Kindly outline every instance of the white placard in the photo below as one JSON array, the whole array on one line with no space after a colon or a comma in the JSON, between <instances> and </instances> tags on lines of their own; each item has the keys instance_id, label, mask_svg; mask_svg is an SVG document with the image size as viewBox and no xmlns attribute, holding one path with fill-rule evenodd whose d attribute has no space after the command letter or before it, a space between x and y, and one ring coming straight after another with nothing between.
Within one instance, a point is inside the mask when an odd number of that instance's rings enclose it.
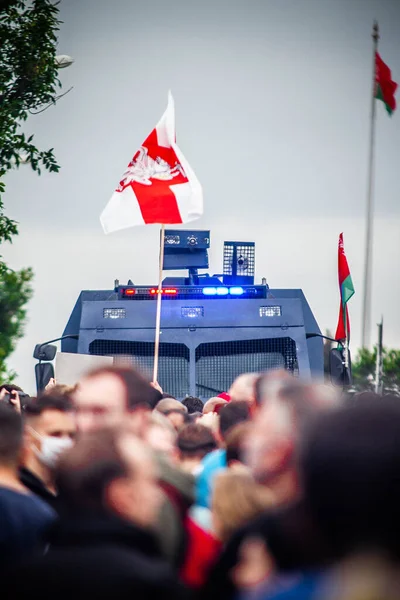
<instances>
[{"instance_id":1,"label":"white placard","mask_svg":"<svg viewBox=\"0 0 400 600\"><path fill-rule=\"evenodd\" d=\"M87 373L92 370L98 368L111 366L114 361L113 357L105 356L100 356L72 353L68 353L58 352L56 356L55 367L55 377L57 384L61 384L73 386Z\"/></svg>"}]
</instances>

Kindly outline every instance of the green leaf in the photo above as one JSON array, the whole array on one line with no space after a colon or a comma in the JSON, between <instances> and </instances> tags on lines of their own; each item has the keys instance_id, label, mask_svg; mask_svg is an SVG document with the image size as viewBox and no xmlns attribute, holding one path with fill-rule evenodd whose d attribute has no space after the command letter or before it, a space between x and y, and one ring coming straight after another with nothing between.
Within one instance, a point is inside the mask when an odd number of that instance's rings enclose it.
<instances>
[{"instance_id":1,"label":"green leaf","mask_svg":"<svg viewBox=\"0 0 400 600\"><path fill-rule=\"evenodd\" d=\"M56 102L58 90L61 85L55 59L57 52L57 40L60 23L58 19L59 10L58 3L53 0L0 0L1 5L0 12L0 243L11 243L14 236L18 235L18 224L4 213L3 195L5 191L4 177L8 171L19 167L21 160L20 155L25 152L28 156L30 167L40 175L43 169L52 172L58 172L59 168L52 149L43 152L33 143L34 135L25 132L25 124L28 119L35 119L30 114ZM31 283L33 274L30 268L17 271L10 270L0 256L0 382L12 379L16 374L6 366L6 361L15 348L17 341L23 334L26 315L26 305L32 295Z\"/></svg>"}]
</instances>

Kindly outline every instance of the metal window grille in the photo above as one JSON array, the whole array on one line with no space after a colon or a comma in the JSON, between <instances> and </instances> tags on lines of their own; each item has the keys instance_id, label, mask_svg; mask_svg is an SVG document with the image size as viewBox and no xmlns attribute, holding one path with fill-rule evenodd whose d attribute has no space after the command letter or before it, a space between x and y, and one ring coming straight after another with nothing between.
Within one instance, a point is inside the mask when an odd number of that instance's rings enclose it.
<instances>
[{"instance_id":1,"label":"metal window grille","mask_svg":"<svg viewBox=\"0 0 400 600\"><path fill-rule=\"evenodd\" d=\"M186 345L173 343L160 343L159 354L159 370L158 381L163 389L170 394L178 398L183 398L190 392L189 385L189 350ZM139 369L147 376L151 378L153 368L154 352L154 342L138 342L114 340L95 340L89 344L89 353L93 355L113 356L116 363L129 364Z\"/></svg>"},{"instance_id":2,"label":"metal window grille","mask_svg":"<svg viewBox=\"0 0 400 600\"><path fill-rule=\"evenodd\" d=\"M243 276L254 277L255 271L255 246L254 242L224 242L224 250L223 271L224 275Z\"/></svg>"},{"instance_id":3,"label":"metal window grille","mask_svg":"<svg viewBox=\"0 0 400 600\"><path fill-rule=\"evenodd\" d=\"M290 338L283 338L237 341L206 343L199 345L196 351L196 395L200 397L208 397L228 390L234 379L242 373L251 372L260 372L273 369L285 369L298 376L298 368L295 342Z\"/></svg>"}]
</instances>

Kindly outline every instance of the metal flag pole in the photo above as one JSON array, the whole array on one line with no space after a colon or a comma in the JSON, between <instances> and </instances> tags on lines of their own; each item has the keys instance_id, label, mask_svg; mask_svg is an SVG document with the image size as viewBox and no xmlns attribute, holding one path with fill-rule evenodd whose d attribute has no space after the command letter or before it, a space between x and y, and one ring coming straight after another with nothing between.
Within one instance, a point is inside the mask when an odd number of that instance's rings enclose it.
<instances>
[{"instance_id":1,"label":"metal flag pole","mask_svg":"<svg viewBox=\"0 0 400 600\"><path fill-rule=\"evenodd\" d=\"M350 362L349 335L349 324L347 304L343 307L344 313L343 317L345 324L345 338L343 348L343 362L345 369L345 378L343 382L343 391L345 391L346 386L351 384Z\"/></svg>"},{"instance_id":2,"label":"metal flag pole","mask_svg":"<svg viewBox=\"0 0 400 600\"><path fill-rule=\"evenodd\" d=\"M165 225L162 223L161 228L160 242L159 263L159 277L157 293L156 316L155 341L154 359L153 376L153 382L157 383L158 371L159 347L160 335L161 308L162 294L162 276L163 272L164 252L165 230Z\"/></svg>"},{"instance_id":3,"label":"metal flag pole","mask_svg":"<svg viewBox=\"0 0 400 600\"><path fill-rule=\"evenodd\" d=\"M381 317L381 321L378 325L378 338L377 351L376 362L375 385L375 393L382 394L383 390L383 383L382 379L383 373L383 317Z\"/></svg>"},{"instance_id":4,"label":"metal flag pole","mask_svg":"<svg viewBox=\"0 0 400 600\"><path fill-rule=\"evenodd\" d=\"M376 76L376 53L378 48L379 30L377 21L374 22L372 37L373 39L373 80L371 104L370 133L369 159L368 174L367 208L366 217L366 228L364 270L363 293L362 322L362 329L361 344L362 348L368 348L370 341L371 296L372 272L372 255L373 233L373 198L374 176L374 160L376 108L375 98Z\"/></svg>"}]
</instances>

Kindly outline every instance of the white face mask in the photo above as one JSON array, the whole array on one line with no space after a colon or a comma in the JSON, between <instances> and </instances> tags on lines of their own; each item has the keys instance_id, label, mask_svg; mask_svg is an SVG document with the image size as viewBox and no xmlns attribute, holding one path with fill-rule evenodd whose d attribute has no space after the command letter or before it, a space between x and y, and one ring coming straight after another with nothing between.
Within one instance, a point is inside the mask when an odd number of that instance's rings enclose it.
<instances>
[{"instance_id":1,"label":"white face mask","mask_svg":"<svg viewBox=\"0 0 400 600\"><path fill-rule=\"evenodd\" d=\"M40 439L41 445L41 449L34 447L34 451L41 463L50 469L54 469L61 454L73 446L73 441L69 438L61 438L49 436L43 436L39 434L34 430L32 430L37 438Z\"/></svg>"}]
</instances>

